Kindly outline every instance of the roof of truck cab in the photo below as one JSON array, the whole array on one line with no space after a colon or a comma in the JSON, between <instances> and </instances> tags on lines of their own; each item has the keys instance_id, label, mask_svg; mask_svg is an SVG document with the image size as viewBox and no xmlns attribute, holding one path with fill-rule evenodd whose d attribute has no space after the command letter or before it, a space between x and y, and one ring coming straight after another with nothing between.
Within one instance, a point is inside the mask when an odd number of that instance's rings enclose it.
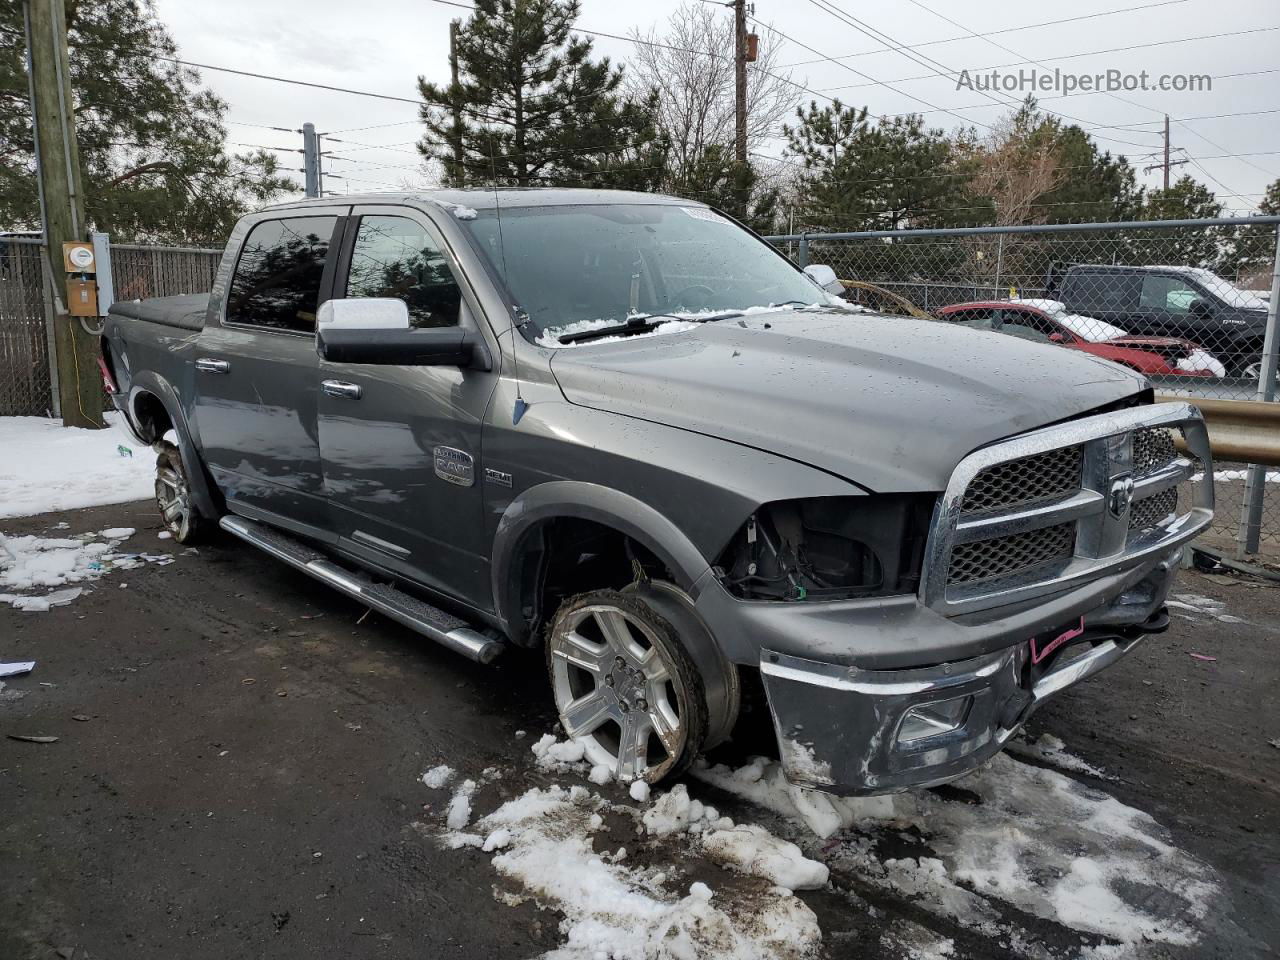
<instances>
[{"instance_id":1,"label":"roof of truck cab","mask_svg":"<svg viewBox=\"0 0 1280 960\"><path fill-rule=\"evenodd\" d=\"M336 204L369 204L397 202L424 202L447 207L464 206L476 209L492 209L496 206L524 207L597 204L656 204L705 207L705 203L661 194L618 190L562 188L540 188L462 189L448 189L417 191L393 191L344 195L291 201L273 205L264 209L304 208L308 206L332 206Z\"/></svg>"}]
</instances>

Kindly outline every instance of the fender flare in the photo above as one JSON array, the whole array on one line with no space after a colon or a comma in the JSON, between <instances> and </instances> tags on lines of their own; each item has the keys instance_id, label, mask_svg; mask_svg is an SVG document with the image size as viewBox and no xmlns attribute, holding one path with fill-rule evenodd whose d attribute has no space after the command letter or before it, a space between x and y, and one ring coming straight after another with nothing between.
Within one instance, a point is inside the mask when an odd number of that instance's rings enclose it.
<instances>
[{"instance_id":1,"label":"fender flare","mask_svg":"<svg viewBox=\"0 0 1280 960\"><path fill-rule=\"evenodd\" d=\"M138 432L136 406L140 394L149 394L157 398L167 413L177 434L179 451L197 508L209 518L216 518L224 512L218 504L218 497L199 454L198 435L186 417L177 391L170 383L152 371L141 371L135 377L129 388L127 414L135 433Z\"/></svg>"},{"instance_id":2,"label":"fender flare","mask_svg":"<svg viewBox=\"0 0 1280 960\"><path fill-rule=\"evenodd\" d=\"M549 481L525 490L509 504L499 520L492 547L491 580L496 614L508 636L519 643L523 629L519 614L519 581L513 573L526 536L542 522L560 518L586 519L613 528L643 545L662 561L671 572L676 585L696 600L696 583L711 566L686 535L663 514L637 498L602 485L579 481Z\"/></svg>"}]
</instances>

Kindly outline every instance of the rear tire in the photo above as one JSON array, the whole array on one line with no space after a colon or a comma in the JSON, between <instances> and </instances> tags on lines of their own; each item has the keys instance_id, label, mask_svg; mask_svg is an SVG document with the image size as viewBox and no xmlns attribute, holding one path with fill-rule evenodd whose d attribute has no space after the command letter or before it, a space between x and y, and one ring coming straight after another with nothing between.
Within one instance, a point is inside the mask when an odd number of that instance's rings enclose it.
<instances>
[{"instance_id":1,"label":"rear tire","mask_svg":"<svg viewBox=\"0 0 1280 960\"><path fill-rule=\"evenodd\" d=\"M187 544L199 541L212 525L212 521L201 514L193 499L187 473L178 448L171 443L163 442L158 446L157 455L155 490L157 504L164 527L178 543Z\"/></svg>"},{"instance_id":2,"label":"rear tire","mask_svg":"<svg viewBox=\"0 0 1280 960\"><path fill-rule=\"evenodd\" d=\"M548 629L546 655L557 711L566 735L583 743L590 763L609 766L617 780L656 783L682 773L700 753L708 735L708 711L702 678L671 624L642 600L614 590L598 590L565 600Z\"/></svg>"}]
</instances>

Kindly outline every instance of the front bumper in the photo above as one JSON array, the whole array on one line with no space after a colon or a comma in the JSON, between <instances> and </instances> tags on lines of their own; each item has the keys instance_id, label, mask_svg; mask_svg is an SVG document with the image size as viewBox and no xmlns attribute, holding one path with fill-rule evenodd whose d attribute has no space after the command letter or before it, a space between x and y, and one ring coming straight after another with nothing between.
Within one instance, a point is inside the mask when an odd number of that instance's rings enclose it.
<instances>
[{"instance_id":1,"label":"front bumper","mask_svg":"<svg viewBox=\"0 0 1280 960\"><path fill-rule=\"evenodd\" d=\"M875 670L815 661L775 651L762 650L760 666L779 742L784 771L791 782L840 795L880 794L939 784L964 775L993 756L1044 700L1104 669L1132 650L1146 634L1162 632L1169 622L1163 606L1176 570L1180 549L1169 553L1140 580L1081 618L1082 630L1049 655L1040 647L1034 656L1029 640L966 660L910 669Z\"/></svg>"}]
</instances>

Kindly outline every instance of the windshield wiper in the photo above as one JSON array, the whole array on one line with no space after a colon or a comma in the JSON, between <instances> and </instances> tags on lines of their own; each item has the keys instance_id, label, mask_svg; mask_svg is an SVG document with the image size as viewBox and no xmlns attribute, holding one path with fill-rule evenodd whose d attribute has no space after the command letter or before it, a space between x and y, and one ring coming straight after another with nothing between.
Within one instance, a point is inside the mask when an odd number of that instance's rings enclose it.
<instances>
[{"instance_id":1,"label":"windshield wiper","mask_svg":"<svg viewBox=\"0 0 1280 960\"><path fill-rule=\"evenodd\" d=\"M625 336L648 332L671 320L701 323L733 318L743 316L741 312L733 311L724 313L704 316L687 316L669 313L650 314L630 317L624 322L590 330L578 332L557 337L558 341L563 344L583 342L610 336Z\"/></svg>"}]
</instances>

